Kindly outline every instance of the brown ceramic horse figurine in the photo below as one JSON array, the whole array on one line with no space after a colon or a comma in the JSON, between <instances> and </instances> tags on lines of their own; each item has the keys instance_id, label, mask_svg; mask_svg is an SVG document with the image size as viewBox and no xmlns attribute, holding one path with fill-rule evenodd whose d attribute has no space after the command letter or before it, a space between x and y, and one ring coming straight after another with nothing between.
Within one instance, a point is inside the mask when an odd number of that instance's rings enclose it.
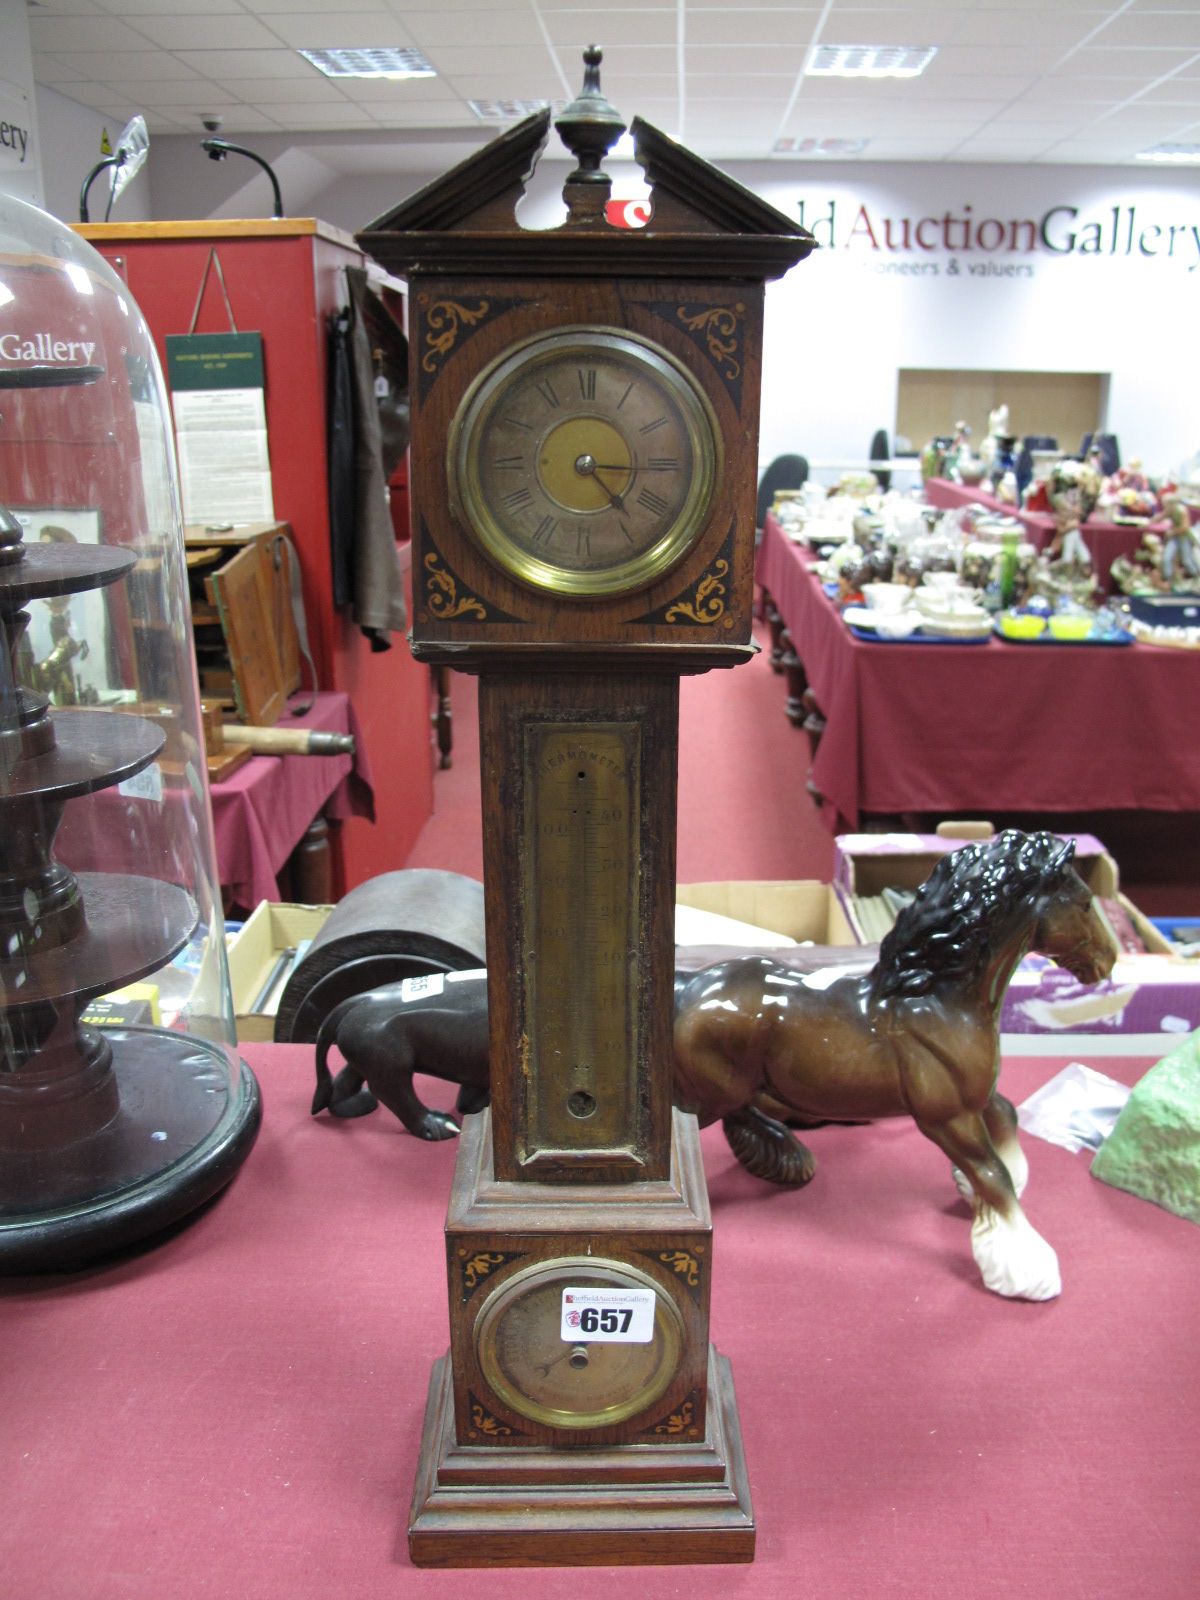
<instances>
[{"instance_id":1,"label":"brown ceramic horse figurine","mask_svg":"<svg viewBox=\"0 0 1200 1600\"><path fill-rule=\"evenodd\" d=\"M972 1250L987 1287L1002 1295L1038 1300L1055 1297L1062 1288L1055 1252L1026 1219L1017 1199L1029 1170L1017 1140L1015 1111L996 1091L999 1062L998 1017L1005 990L1018 961L1032 948L1053 958L1082 982L1096 982L1111 971L1116 951L1072 863L1074 845L1047 834L1008 832L945 856L884 940L874 969L829 981L829 973L804 975L759 955L723 961L676 981L675 1102L707 1124L720 1118L737 1158L755 1175L796 1186L812 1177L813 1159L785 1126L906 1115L954 1162L956 1180L973 1207Z\"/></svg>"}]
</instances>

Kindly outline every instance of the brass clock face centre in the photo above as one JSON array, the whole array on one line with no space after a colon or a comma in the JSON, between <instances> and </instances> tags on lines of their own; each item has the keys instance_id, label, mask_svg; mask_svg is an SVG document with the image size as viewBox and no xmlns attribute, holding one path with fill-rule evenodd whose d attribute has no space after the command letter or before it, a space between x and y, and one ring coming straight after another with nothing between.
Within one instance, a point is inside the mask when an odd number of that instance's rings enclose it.
<instances>
[{"instance_id":1,"label":"brass clock face centre","mask_svg":"<svg viewBox=\"0 0 1200 1600\"><path fill-rule=\"evenodd\" d=\"M677 1309L649 1276L623 1263L581 1257L550 1260L519 1272L495 1289L475 1325L475 1342L482 1370L491 1388L511 1410L536 1422L563 1429L593 1428L614 1425L649 1407L662 1396L676 1376L683 1343L683 1328ZM562 1292L565 1288L651 1289L655 1297L654 1336L645 1343L575 1342L561 1337Z\"/></svg>"},{"instance_id":2,"label":"brass clock face centre","mask_svg":"<svg viewBox=\"0 0 1200 1600\"><path fill-rule=\"evenodd\" d=\"M663 349L636 336L603 328L579 327L524 342L508 350L480 375L464 398L452 428L449 450L449 478L459 517L495 563L526 584L584 598L617 594L655 582L684 556L707 524L721 464L718 426L707 397L683 367Z\"/></svg>"},{"instance_id":3,"label":"brass clock face centre","mask_svg":"<svg viewBox=\"0 0 1200 1600\"><path fill-rule=\"evenodd\" d=\"M542 490L565 511L584 517L614 508L620 511L635 478L628 444L619 432L602 418L582 416L568 419L553 427L542 443L535 470Z\"/></svg>"}]
</instances>

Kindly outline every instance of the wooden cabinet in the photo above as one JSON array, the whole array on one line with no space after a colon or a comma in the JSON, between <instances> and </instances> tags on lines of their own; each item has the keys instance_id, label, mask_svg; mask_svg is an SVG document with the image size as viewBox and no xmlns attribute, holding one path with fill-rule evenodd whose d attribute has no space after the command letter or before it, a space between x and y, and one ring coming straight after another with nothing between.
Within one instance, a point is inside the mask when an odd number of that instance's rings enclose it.
<instances>
[{"instance_id":1,"label":"wooden cabinet","mask_svg":"<svg viewBox=\"0 0 1200 1600\"><path fill-rule=\"evenodd\" d=\"M361 263L363 254L349 236L316 219L79 225L79 229L124 279L149 324L165 369L165 336L188 331L209 255L216 249L238 329L262 333L266 373L266 408L276 517L290 525L301 564L305 614L320 687L348 692L357 710L375 793L376 823L353 817L334 829L335 890L339 894L374 874L402 866L433 804L428 670L412 661L405 639L394 635L391 650L376 653L347 616L333 608L328 516L327 317L345 298L344 267ZM214 272L210 273L196 326L198 332L226 331L230 325Z\"/></svg>"},{"instance_id":2,"label":"wooden cabinet","mask_svg":"<svg viewBox=\"0 0 1200 1600\"><path fill-rule=\"evenodd\" d=\"M288 695L302 686L301 651L293 609L292 567L298 561L287 524L251 524L224 533L193 526L185 527L185 548L200 691L204 699L219 702L246 724L272 726L284 712Z\"/></svg>"}]
</instances>

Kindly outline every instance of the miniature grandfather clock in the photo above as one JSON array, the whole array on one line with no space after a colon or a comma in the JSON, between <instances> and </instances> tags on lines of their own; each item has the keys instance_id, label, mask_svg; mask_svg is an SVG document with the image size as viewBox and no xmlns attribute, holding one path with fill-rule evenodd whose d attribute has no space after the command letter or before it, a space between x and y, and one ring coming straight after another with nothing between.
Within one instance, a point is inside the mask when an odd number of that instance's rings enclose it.
<instances>
[{"instance_id":1,"label":"miniature grandfather clock","mask_svg":"<svg viewBox=\"0 0 1200 1600\"><path fill-rule=\"evenodd\" d=\"M652 193L652 221L636 232L606 222L610 182L599 165L625 126L599 90L599 50L587 51L584 90L555 123L577 164L565 182L568 219L554 231L523 230L514 210L549 132L549 111L531 117L376 223L359 240L371 255L410 279L414 654L480 676L492 1108L466 1122L447 1222L451 1352L433 1371L408 1541L414 1562L427 1565L679 1563L750 1560L754 1528L729 1365L708 1344L711 1230L696 1120L672 1109L673 910L679 677L749 658L763 284L810 253L812 236L638 118L631 129Z\"/></svg>"}]
</instances>

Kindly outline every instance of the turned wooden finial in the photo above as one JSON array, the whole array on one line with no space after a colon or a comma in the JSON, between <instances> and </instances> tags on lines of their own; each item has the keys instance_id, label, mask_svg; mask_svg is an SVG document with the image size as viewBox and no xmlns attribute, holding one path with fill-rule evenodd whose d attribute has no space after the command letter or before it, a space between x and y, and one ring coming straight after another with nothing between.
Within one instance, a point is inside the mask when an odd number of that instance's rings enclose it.
<instances>
[{"instance_id":1,"label":"turned wooden finial","mask_svg":"<svg viewBox=\"0 0 1200 1600\"><path fill-rule=\"evenodd\" d=\"M576 159L577 165L567 179L564 194L569 206L573 206L571 187L582 184L611 186L611 181L600 165L603 158L625 130L626 125L620 114L605 98L600 88L600 67L603 52L594 44L584 50L584 81L582 90L555 121L555 126L566 147Z\"/></svg>"}]
</instances>

